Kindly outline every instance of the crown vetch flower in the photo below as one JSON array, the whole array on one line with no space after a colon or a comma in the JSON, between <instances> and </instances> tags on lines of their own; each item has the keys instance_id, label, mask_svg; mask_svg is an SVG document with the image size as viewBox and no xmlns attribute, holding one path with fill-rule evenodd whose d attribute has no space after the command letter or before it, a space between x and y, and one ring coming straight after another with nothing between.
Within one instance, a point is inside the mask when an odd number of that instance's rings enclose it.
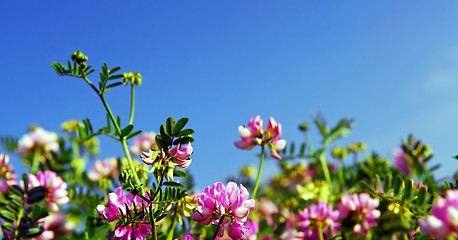
<instances>
[{"instance_id":1,"label":"crown vetch flower","mask_svg":"<svg viewBox=\"0 0 458 240\"><path fill-rule=\"evenodd\" d=\"M269 145L272 157L281 160L281 158L277 152L284 149L286 145L286 140L281 139L282 131L281 124L276 122L273 117L269 117L269 121L268 126L264 134L262 126L263 122L259 115L255 118L251 118L249 122L248 127L239 126L239 133L242 140L235 141L234 144L237 148L247 150L251 149L257 145L265 146Z\"/></svg>"},{"instance_id":2,"label":"crown vetch flower","mask_svg":"<svg viewBox=\"0 0 458 240\"><path fill-rule=\"evenodd\" d=\"M298 214L299 219L301 220L299 224L299 231L304 232L305 236L305 239L319 239L319 228L321 228L325 239L328 234L332 235L337 233L337 230L340 225L336 220L338 219L339 215L339 210L332 210L332 205L327 205L325 201L320 200L317 204L312 204L308 207L301 213ZM334 228L332 233L329 232L331 226Z\"/></svg>"},{"instance_id":3,"label":"crown vetch flower","mask_svg":"<svg viewBox=\"0 0 458 240\"><path fill-rule=\"evenodd\" d=\"M366 236L371 227L377 226L376 218L377 220L381 215L380 211L375 209L379 206L379 200L371 198L368 193L362 193L358 195L356 193L351 195L345 194L347 195L342 196L341 201L339 204L340 214L340 218L344 220L343 222L356 222L355 226L351 226L356 234L357 236L362 234ZM344 221L346 219L350 219L353 221Z\"/></svg>"},{"instance_id":4,"label":"crown vetch flower","mask_svg":"<svg viewBox=\"0 0 458 240\"><path fill-rule=\"evenodd\" d=\"M458 189L448 190L445 194L445 198L441 197L438 198L432 208L432 215L420 220L419 221L420 228L422 233L428 234L433 237L439 239L448 239L448 237L458 238Z\"/></svg>"},{"instance_id":5,"label":"crown vetch flower","mask_svg":"<svg viewBox=\"0 0 458 240\"><path fill-rule=\"evenodd\" d=\"M246 229L239 226L246 221L250 210L255 206L255 199L249 199L249 193L241 183L239 188L235 182L229 182L226 187L220 182L216 182L211 187L207 186L199 196L198 205L196 212L192 214L192 219L195 221L200 222L206 225L211 224L214 216L227 217L234 220L229 230L233 236L242 236L246 235ZM218 223L217 219L213 223Z\"/></svg>"},{"instance_id":6,"label":"crown vetch flower","mask_svg":"<svg viewBox=\"0 0 458 240\"><path fill-rule=\"evenodd\" d=\"M55 212L59 210L59 206L65 204L69 202L68 192L67 189L67 185L60 176L59 176L54 172L49 170L37 172L36 176L32 174L28 173L29 181L29 188L35 188L33 187L44 186L45 190L46 201L48 202L48 206L51 211Z\"/></svg>"},{"instance_id":7,"label":"crown vetch flower","mask_svg":"<svg viewBox=\"0 0 458 240\"><path fill-rule=\"evenodd\" d=\"M0 191L5 192L5 191L8 187L13 185L17 185L18 183L16 180L18 176L16 176L18 175L13 173L13 165L9 165L10 161L9 155L5 154L1 153L3 154L0 154L0 178L2 178L2 181L0 181Z\"/></svg>"},{"instance_id":8,"label":"crown vetch flower","mask_svg":"<svg viewBox=\"0 0 458 240\"><path fill-rule=\"evenodd\" d=\"M58 137L56 133L47 131L40 127L36 127L27 134L20 139L18 143L18 152L24 155L35 149L41 151L45 153L53 152L57 152L59 150Z\"/></svg>"},{"instance_id":9,"label":"crown vetch flower","mask_svg":"<svg viewBox=\"0 0 458 240\"><path fill-rule=\"evenodd\" d=\"M139 196L135 196L130 193L126 195L122 187L117 187L114 193L108 193L108 202L107 207L102 205L98 205L96 209L100 217L108 222L112 222L118 219L118 215L125 216L128 212L134 214L134 207L141 210L143 207L142 201L147 205L148 203L140 198ZM150 224L137 223L131 224L127 226L122 226L118 223L114 231L110 235L106 236L110 238L114 235L116 240L132 239L141 240L146 240L146 235L152 234L149 225Z\"/></svg>"},{"instance_id":10,"label":"crown vetch flower","mask_svg":"<svg viewBox=\"0 0 458 240\"><path fill-rule=\"evenodd\" d=\"M133 142L129 149L132 154L137 155L141 154L142 151L147 151L145 150L153 149L157 150L159 148L158 147L155 140L156 133L154 132L146 132L141 135L141 136L134 138Z\"/></svg>"},{"instance_id":11,"label":"crown vetch flower","mask_svg":"<svg viewBox=\"0 0 458 240\"><path fill-rule=\"evenodd\" d=\"M193 152L193 148L191 144L191 142L190 142L183 147L179 144L175 147L170 150L169 153L172 158L172 162L182 168L188 168L192 161L193 160L189 159L190 156Z\"/></svg>"},{"instance_id":12,"label":"crown vetch flower","mask_svg":"<svg viewBox=\"0 0 458 240\"><path fill-rule=\"evenodd\" d=\"M117 159L115 158L108 158L110 159L100 160L96 161L93 166L91 170L89 171L87 175L90 181L97 182L102 179L113 178L118 178L119 174L117 163Z\"/></svg>"}]
</instances>

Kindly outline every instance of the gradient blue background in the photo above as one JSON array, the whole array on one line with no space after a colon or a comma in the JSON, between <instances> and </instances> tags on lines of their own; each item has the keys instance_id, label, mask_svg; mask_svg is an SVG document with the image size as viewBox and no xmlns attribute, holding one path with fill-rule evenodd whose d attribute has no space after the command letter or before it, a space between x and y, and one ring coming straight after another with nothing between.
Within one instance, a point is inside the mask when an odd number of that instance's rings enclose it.
<instances>
[{"instance_id":1,"label":"gradient blue background","mask_svg":"<svg viewBox=\"0 0 458 240\"><path fill-rule=\"evenodd\" d=\"M190 117L189 126L196 129L193 160L190 170L196 177L197 187L202 188L229 175L235 175L244 164L259 164L254 152L237 150L232 143L239 138L237 128L259 113L266 121L270 115L283 124L284 137L288 142L303 140L296 126L303 121L311 123L310 114L321 112L332 125L344 116L356 119L354 131L337 146L360 140L366 142L369 149L377 150L383 157L393 159L392 151L400 144L400 139L411 133L432 147L435 154L432 164L441 163L443 167L435 173L439 177L452 176L458 168L458 162L450 157L458 153L458 80L458 1L162 1L0 1L0 59L1 99L0 135L22 136L30 124L38 124L49 130L59 131L60 124L65 120L90 118L97 129L106 121L102 105L93 91L81 79L58 77L50 66L53 61L65 62L72 52L79 50L89 56L89 63L98 68L105 61L110 67L121 66L125 72L141 72L144 82L136 91L136 111L134 126L139 129L156 131L168 116ZM113 111L128 120L129 90L118 88L107 95ZM102 146L101 158L122 155L121 145L101 136ZM263 180L274 170L275 160L269 160ZM316 145L319 139L313 126L310 137ZM18 169L21 163L16 156L15 163ZM97 82L98 76L94 74L91 81Z\"/></svg>"}]
</instances>

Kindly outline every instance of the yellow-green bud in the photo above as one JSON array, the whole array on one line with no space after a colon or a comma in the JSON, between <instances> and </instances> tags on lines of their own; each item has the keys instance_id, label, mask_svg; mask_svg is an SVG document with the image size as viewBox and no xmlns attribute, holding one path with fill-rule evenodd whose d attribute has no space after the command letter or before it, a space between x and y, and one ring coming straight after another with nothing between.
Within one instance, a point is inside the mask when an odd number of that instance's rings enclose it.
<instances>
[{"instance_id":1,"label":"yellow-green bud","mask_svg":"<svg viewBox=\"0 0 458 240\"><path fill-rule=\"evenodd\" d=\"M252 178L255 176L256 172L255 167L253 165L249 165L244 167L243 167L240 172L241 172L242 176L244 176Z\"/></svg>"},{"instance_id":2,"label":"yellow-green bud","mask_svg":"<svg viewBox=\"0 0 458 240\"><path fill-rule=\"evenodd\" d=\"M332 151L332 155L334 158L342 160L342 159L346 158L347 154L347 149L343 148L334 148Z\"/></svg>"},{"instance_id":3,"label":"yellow-green bud","mask_svg":"<svg viewBox=\"0 0 458 240\"><path fill-rule=\"evenodd\" d=\"M300 131L304 131L304 132L308 130L309 127L307 123L303 123L299 125L299 129Z\"/></svg>"}]
</instances>

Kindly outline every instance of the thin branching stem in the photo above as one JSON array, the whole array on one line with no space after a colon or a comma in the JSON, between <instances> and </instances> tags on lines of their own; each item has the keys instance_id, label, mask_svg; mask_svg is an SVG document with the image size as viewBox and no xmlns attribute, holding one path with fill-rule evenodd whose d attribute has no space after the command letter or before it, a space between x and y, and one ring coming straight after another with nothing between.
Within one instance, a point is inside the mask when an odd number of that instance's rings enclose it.
<instances>
[{"instance_id":1,"label":"thin branching stem","mask_svg":"<svg viewBox=\"0 0 458 240\"><path fill-rule=\"evenodd\" d=\"M258 188L260 183L261 175L263 167L264 158L265 152L265 147L263 146L261 146L262 148L260 161L260 165L259 166L257 179L253 190L252 199L255 199Z\"/></svg>"}]
</instances>

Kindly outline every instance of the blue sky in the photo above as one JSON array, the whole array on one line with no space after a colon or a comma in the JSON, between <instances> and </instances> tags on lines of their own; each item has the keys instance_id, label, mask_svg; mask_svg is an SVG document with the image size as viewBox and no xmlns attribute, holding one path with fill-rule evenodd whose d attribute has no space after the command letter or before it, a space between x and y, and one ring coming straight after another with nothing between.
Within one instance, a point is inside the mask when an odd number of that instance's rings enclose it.
<instances>
[{"instance_id":1,"label":"blue sky","mask_svg":"<svg viewBox=\"0 0 458 240\"><path fill-rule=\"evenodd\" d=\"M311 122L310 114L321 112L332 125L343 117L355 118L354 131L341 144L362 140L384 157L392 159L392 150L398 146L401 138L411 133L432 147L435 155L432 163L442 163L442 168L435 173L439 176L451 176L458 168L458 162L450 157L458 153L457 137L458 103L458 3L454 1L432 2L428 1L150 1L129 2L125 1L0 1L0 33L2 37L0 65L2 88L0 135L22 136L30 124L38 124L49 130L59 131L59 123L71 119L90 118L97 129L105 122L102 104L84 82L77 79L58 77L50 65L54 61L64 62L73 51L80 50L89 56L89 63L97 67L106 61L110 67L121 66L125 72L141 72L144 84L136 90L135 128L156 131L168 116L190 117L189 126L196 129L193 160L190 170L196 177L197 187L202 188L237 172L245 164L259 164L253 152L237 150L232 143L239 138L237 128L247 123L250 117L260 115L266 120L270 115L283 124L284 138L290 142L303 140L296 126L303 121ZM127 89L118 89L109 93L108 99L113 110L127 120L129 98ZM122 148L108 139L102 138L101 158L122 155ZM273 160L266 165L271 172L275 164ZM317 134L311 134L312 141L318 142Z\"/></svg>"}]
</instances>

